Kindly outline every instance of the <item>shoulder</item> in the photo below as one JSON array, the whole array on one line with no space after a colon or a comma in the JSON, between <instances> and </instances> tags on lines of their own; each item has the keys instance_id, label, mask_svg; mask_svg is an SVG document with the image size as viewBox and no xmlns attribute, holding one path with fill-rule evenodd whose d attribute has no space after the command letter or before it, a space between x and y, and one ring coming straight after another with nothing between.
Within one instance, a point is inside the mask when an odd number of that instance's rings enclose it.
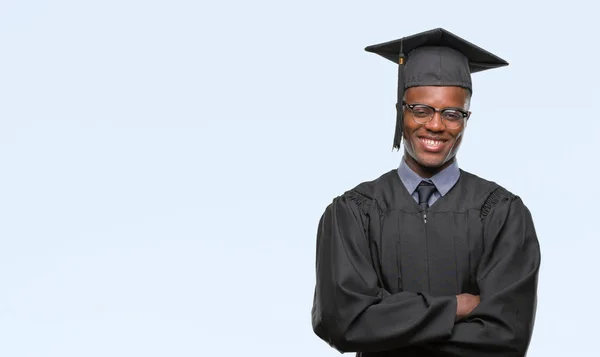
<instances>
[{"instance_id":1,"label":"shoulder","mask_svg":"<svg viewBox=\"0 0 600 357\"><path fill-rule=\"evenodd\" d=\"M379 211L383 211L387 209L388 202L392 200L391 196L395 194L394 186L400 182L396 169L392 169L371 180L361 182L351 188L346 190L339 196L334 198L334 203L338 203L342 202L348 204L354 205L363 210L375 209Z\"/></svg>"},{"instance_id":2,"label":"shoulder","mask_svg":"<svg viewBox=\"0 0 600 357\"><path fill-rule=\"evenodd\" d=\"M489 215L492 210L499 207L507 207L515 204L525 207L525 205L519 196L515 193L509 190L504 186L497 182L485 179L472 173L461 170L461 177L464 177L468 187L472 194L477 197L476 202L481 211L481 217L483 218Z\"/></svg>"}]
</instances>

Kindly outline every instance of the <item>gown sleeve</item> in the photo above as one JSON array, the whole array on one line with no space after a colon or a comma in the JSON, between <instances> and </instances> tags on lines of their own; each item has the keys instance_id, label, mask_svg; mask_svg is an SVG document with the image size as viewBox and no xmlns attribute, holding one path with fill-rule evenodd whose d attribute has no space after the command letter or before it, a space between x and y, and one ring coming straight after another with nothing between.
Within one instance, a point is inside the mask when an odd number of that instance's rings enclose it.
<instances>
[{"instance_id":1,"label":"gown sleeve","mask_svg":"<svg viewBox=\"0 0 600 357\"><path fill-rule=\"evenodd\" d=\"M540 249L531 214L520 198L506 194L502 196L484 219L484 255L476 273L480 292L480 303L467 318L456 323L450 339L430 344L426 346L444 356L479 357L501 356L506 357L522 357L526 355L533 329L536 311L538 273L540 265Z\"/></svg>"},{"instance_id":2,"label":"gown sleeve","mask_svg":"<svg viewBox=\"0 0 600 357\"><path fill-rule=\"evenodd\" d=\"M371 261L366 227L369 217L365 212L364 203L361 207L346 194L335 199L326 209L320 220L317 235L316 262L316 283L312 313L312 330L323 340L340 352L378 352L408 347L417 344L450 338L454 326L456 313L456 296L435 297L425 293L403 292L392 294L379 286L377 274Z\"/></svg>"}]
</instances>

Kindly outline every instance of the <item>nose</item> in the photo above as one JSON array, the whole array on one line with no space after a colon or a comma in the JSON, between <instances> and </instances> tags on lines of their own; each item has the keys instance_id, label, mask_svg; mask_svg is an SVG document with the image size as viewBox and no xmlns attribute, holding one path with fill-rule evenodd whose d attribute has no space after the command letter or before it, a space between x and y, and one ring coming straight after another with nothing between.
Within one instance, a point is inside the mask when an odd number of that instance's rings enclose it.
<instances>
[{"instance_id":1,"label":"nose","mask_svg":"<svg viewBox=\"0 0 600 357\"><path fill-rule=\"evenodd\" d=\"M443 131L445 130L445 125L442 120L441 113L436 111L437 112L434 112L432 117L431 119L425 126L428 130L436 132Z\"/></svg>"}]
</instances>

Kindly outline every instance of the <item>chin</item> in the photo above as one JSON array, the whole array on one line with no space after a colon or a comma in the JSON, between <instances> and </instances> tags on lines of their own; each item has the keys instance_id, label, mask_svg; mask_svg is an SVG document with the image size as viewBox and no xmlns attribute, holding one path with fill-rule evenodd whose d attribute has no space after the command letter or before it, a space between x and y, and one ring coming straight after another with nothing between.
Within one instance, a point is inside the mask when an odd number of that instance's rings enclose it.
<instances>
[{"instance_id":1,"label":"chin","mask_svg":"<svg viewBox=\"0 0 600 357\"><path fill-rule=\"evenodd\" d=\"M417 153L414 158L417 163L424 167L433 169L438 168L446 163L446 162L451 160L452 158L447 159L447 153L440 153L436 154L426 153Z\"/></svg>"},{"instance_id":2,"label":"chin","mask_svg":"<svg viewBox=\"0 0 600 357\"><path fill-rule=\"evenodd\" d=\"M443 158L429 159L419 159L419 158L416 160L418 164L426 168L433 169L439 168L440 167L446 163Z\"/></svg>"}]
</instances>

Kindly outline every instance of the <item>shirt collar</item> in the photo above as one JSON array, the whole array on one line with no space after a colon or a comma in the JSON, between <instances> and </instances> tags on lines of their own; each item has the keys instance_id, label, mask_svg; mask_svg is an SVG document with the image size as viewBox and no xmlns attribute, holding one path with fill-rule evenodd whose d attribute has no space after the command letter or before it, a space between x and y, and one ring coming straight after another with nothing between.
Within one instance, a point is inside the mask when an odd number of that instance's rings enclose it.
<instances>
[{"instance_id":1,"label":"shirt collar","mask_svg":"<svg viewBox=\"0 0 600 357\"><path fill-rule=\"evenodd\" d=\"M456 183L460 176L460 172L457 161L456 159L446 168L433 176L429 179L422 178L407 165L404 156L397 171L401 180L408 191L411 195L415 191L420 182L424 180L432 182L441 196L445 196Z\"/></svg>"}]
</instances>

